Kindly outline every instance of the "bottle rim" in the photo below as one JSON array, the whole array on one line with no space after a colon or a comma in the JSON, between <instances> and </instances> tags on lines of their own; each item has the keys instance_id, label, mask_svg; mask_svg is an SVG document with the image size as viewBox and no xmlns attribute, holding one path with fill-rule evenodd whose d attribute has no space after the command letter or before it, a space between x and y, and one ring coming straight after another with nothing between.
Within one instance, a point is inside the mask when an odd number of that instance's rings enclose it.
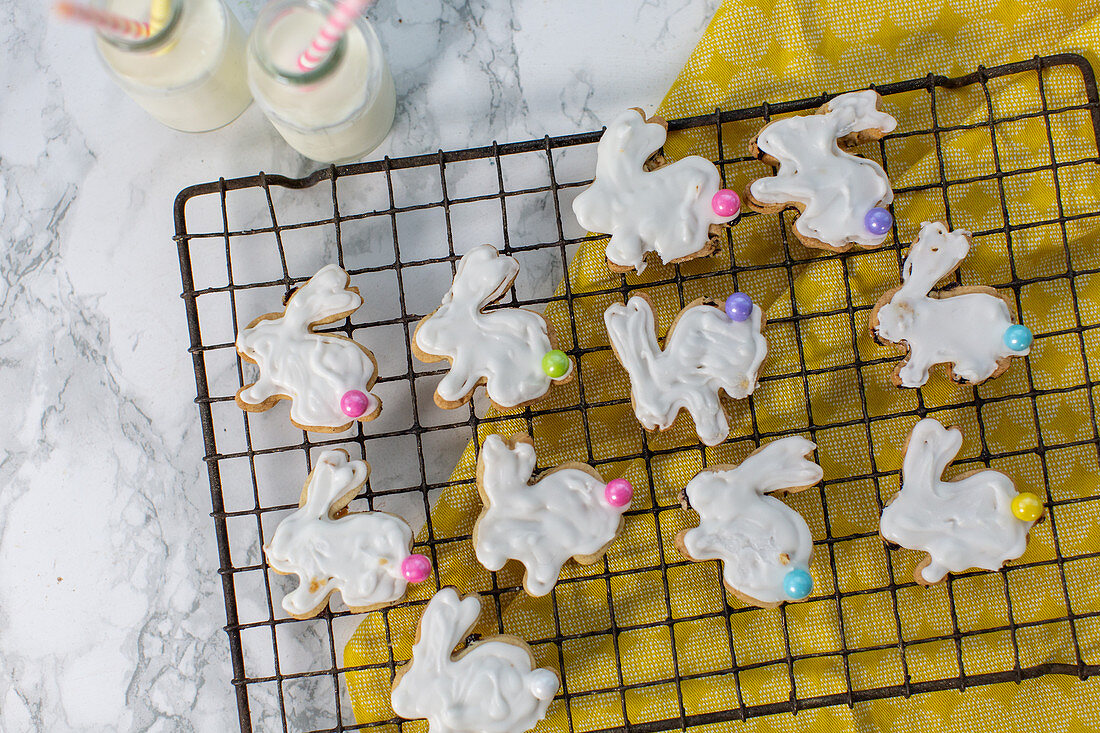
<instances>
[{"instance_id":1,"label":"bottle rim","mask_svg":"<svg viewBox=\"0 0 1100 733\"><path fill-rule=\"evenodd\" d=\"M296 86L302 86L317 82L328 76L337 69L345 54L347 46L345 37L341 37L328 55L312 70L304 72L284 68L274 63L265 44L269 37L268 31L290 12L306 9L311 10L326 18L335 6L327 0L276 0L265 5L257 18L249 43L251 53L263 70L281 82ZM361 27L367 22L360 16L354 20Z\"/></svg>"},{"instance_id":2,"label":"bottle rim","mask_svg":"<svg viewBox=\"0 0 1100 733\"><path fill-rule=\"evenodd\" d=\"M170 14L163 27L156 32L144 38L136 39L129 39L105 34L96 30L97 36L107 43L115 47L128 52L157 50L167 43L178 26L183 12L184 0L170 0ZM96 0L95 5L104 9L107 4L107 0Z\"/></svg>"}]
</instances>

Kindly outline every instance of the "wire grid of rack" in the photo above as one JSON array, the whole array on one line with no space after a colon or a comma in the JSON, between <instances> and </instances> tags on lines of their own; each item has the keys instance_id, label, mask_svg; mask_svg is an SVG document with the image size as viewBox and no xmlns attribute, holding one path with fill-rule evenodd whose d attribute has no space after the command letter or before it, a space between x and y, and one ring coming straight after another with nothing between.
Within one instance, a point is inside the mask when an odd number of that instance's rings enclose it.
<instances>
[{"instance_id":1,"label":"wire grid of rack","mask_svg":"<svg viewBox=\"0 0 1100 733\"><path fill-rule=\"evenodd\" d=\"M477 404L445 413L432 411L430 395L443 370L416 362L409 353L410 331L445 290L463 247L494 240L533 273L513 286L505 304L539 307L557 299L573 310L571 289L551 292L585 235L568 218L568 199L589 184L597 131L588 133L335 167L298 179L265 174L192 186L179 193L175 208L176 234L208 470L240 729L335 731L403 727L398 719L358 724L350 711L338 639L347 637L358 617L329 609L310 622L287 618L277 606L284 588L263 562L259 548L281 518L295 507L297 489L320 449L341 445L371 461L375 471L359 502L428 521L420 552L434 553L430 501L446 486L454 457L477 431L496 420ZM378 419L342 435L308 434L291 428L284 415L241 413L232 396L248 375L236 357L232 341L239 325L273 309L327 260L341 263L366 296L365 321L350 319L331 328L370 345L382 362L377 388L394 420ZM1063 616L1019 624L1013 617L1007 570L1001 571L1009 618L993 629L961 630L949 581L951 631L933 639L954 641L958 671L933 679L911 680L905 652L918 641L906 639L898 613L897 590L911 584L890 575L889 590L904 677L901 683L867 689L852 684L849 663L864 648L846 641L833 547L846 541L876 536L875 530L816 539L817 550L827 552L834 578L830 597L837 606L846 691L822 695L800 695L789 641L781 657L738 667L735 653L729 673L762 666L789 680L789 695L764 703L739 701L727 710L695 716L684 713L665 720L630 721L623 701L624 731L654 731L948 689L1061 673L1083 678L1100 673L1100 665L1083 655L1074 625L1099 614L1100 610L1071 611L1064 565L1099 553L1062 555L1056 535L1061 503L1047 495L1056 557L1039 562L1057 569L1051 592L1065 600ZM1002 227L975 234L1013 233L1005 197L1006 173L996 157L997 127L1012 121L1031 117L1045 123L1051 162L1040 168L1055 175L1065 167L1097 165L1099 157L1057 161L1050 133L1052 116L1083 112L1100 135L1100 102L1091 66L1080 56L1061 55L985 69L955 79L936 76L874 87L886 98L902 93L926 93L934 125L928 130L896 132L878 143L877 158L889 172L887 145L892 138L918 134L937 148L940 180L910 188L941 192L946 206L948 186L968 181L992 181L1004 213ZM812 110L828 99L818 97L671 121L670 130L714 130L722 174L752 159L723 147L723 125L741 120L758 127L774 115ZM940 136L967 127L989 131L995 168L958 181L946 176ZM1016 632L1034 624L1068 624L1076 660L1022 665ZM962 639L986 631L1010 632L1015 663L997 672L972 674L964 666ZM1086 370L1088 438L1065 444L1042 439L1024 451L1036 455L1046 478L1046 454L1071 445L1100 452L1085 333L1075 294L1076 327L1063 335L1077 341ZM989 86L999 79L1013 80L1028 74L1039 77L1036 109L1011 119L995 117ZM977 123L941 124L935 113L941 96L971 86L985 96L989 116ZM789 215L784 215L783 255L775 264L741 265L732 240L726 240L729 274L769 268L793 283L792 272L807 256L794 241L788 243ZM1073 71L1088 103L1061 107L1047 103L1044 69ZM642 286L622 276L615 294L662 285L675 287L683 304L685 284L701 276L672 266ZM1098 209L1067 213L1059 197L1056 216L1040 223L1062 230L1075 219L1100 216ZM805 389L811 435L832 425L813 421L806 362L799 346L800 368L793 374ZM859 328L870 306L853 305L850 289L839 313ZM735 601L726 606L731 654L736 646L734 621L745 608ZM977 406L991 401L967 387L952 406ZM996 284L1019 302L1020 289L1032 281L1012 274L1012 280ZM1074 268L1067 251L1067 279L1072 290L1078 279L1098 271ZM579 407L584 413L603 404L585 402L583 361L579 370ZM517 589L497 587L495 576L491 596L499 619L502 596ZM1008 454L990 450L981 434L980 465ZM471 241L462 221L496 230ZM1033 411L1044 392L1029 381L1026 395ZM790 323L798 330L804 319L792 295ZM612 458L650 460L655 454L645 442L639 454ZM864 398L860 425L870 435L872 418ZM875 483L897 471L881 467L865 478ZM522 412L529 429L541 411L537 404ZM577 695L566 676L561 693L567 703ZM524 231L522 222L547 221L544 231ZM630 512L676 511L674 503ZM514 175L513 158L535 163ZM666 571L683 560L667 558L654 570ZM780 608L783 638L788 640L787 613ZM757 429L756 440L786 434ZM612 634L626 631L616 626L609 584ZM896 237L885 245L902 261ZM860 252L821 255L846 261ZM582 356L574 328L571 356ZM913 416L936 412L922 403ZM584 419L590 462L593 440ZM681 684L673 651L674 685ZM443 267L430 279L417 273ZM854 366L867 365L856 350ZM428 244L433 228L441 238ZM1066 504L1099 498L1064 499Z\"/></svg>"}]
</instances>

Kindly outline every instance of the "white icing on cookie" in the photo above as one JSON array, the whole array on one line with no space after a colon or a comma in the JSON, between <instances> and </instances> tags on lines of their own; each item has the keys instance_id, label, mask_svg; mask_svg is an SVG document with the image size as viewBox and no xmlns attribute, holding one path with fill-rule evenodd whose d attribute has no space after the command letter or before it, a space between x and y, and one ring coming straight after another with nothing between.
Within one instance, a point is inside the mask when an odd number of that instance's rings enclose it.
<instances>
[{"instance_id":1,"label":"white icing on cookie","mask_svg":"<svg viewBox=\"0 0 1100 733\"><path fill-rule=\"evenodd\" d=\"M892 200L892 188L886 173L876 162L850 154L838 146L837 140L851 134L871 130L887 133L896 128L896 119L877 109L878 96L873 90L843 94L833 99L817 114L785 118L766 125L755 140L759 150L778 161L776 176L754 180L749 187L750 198L761 204L772 206L797 203L804 208L794 223L796 231L806 238L819 241L836 248L846 248L852 243L864 247L874 247L883 244L886 234L875 235L866 228L865 217L870 209L888 205Z\"/></svg>"},{"instance_id":2,"label":"white icing on cookie","mask_svg":"<svg viewBox=\"0 0 1100 733\"><path fill-rule=\"evenodd\" d=\"M511 447L497 434L485 438L478 460L479 488L486 504L473 532L476 558L490 571L500 570L510 558L520 561L526 569L524 586L532 596L544 596L553 588L564 564L571 557L590 557L601 553L617 534L623 513L629 505L613 506L605 495L606 483L586 464L567 464L541 476L534 484L530 484L536 461L535 449L527 436L520 436Z\"/></svg>"},{"instance_id":3,"label":"white icing on cookie","mask_svg":"<svg viewBox=\"0 0 1100 733\"><path fill-rule=\"evenodd\" d=\"M679 542L691 560L700 561L713 559L722 560L724 584L745 596L766 605L798 599L787 592L784 584L792 570L807 573L812 550L812 537L803 517L780 500L765 494L782 489L807 487L821 480L823 473L821 467L804 457L815 449L815 443L793 435L767 444L735 467L719 467L703 470L686 485L685 494L690 505L700 516L700 526L680 533Z\"/></svg>"},{"instance_id":4,"label":"white icing on cookie","mask_svg":"<svg viewBox=\"0 0 1100 733\"><path fill-rule=\"evenodd\" d=\"M256 382L240 389L235 397L243 409L267 409L280 397L291 399L290 420L301 429L343 430L356 419L369 420L377 415L381 403L369 390L376 378L376 365L370 352L349 338L333 333L314 334L313 327L348 316L364 303L357 289L349 287L349 276L338 266L330 264L320 270L291 296L283 313L268 314L257 319L237 335L236 349L243 357L259 365L259 377ZM354 389L367 395L366 408L359 417L351 417L340 407L343 396Z\"/></svg>"},{"instance_id":5,"label":"white icing on cookie","mask_svg":"<svg viewBox=\"0 0 1100 733\"><path fill-rule=\"evenodd\" d=\"M634 296L625 304L613 304L605 311L604 320L614 352L630 377L632 401L636 417L646 430L665 429L672 424L681 409L686 409L693 417L699 438L707 445L717 445L728 437L729 427L719 399L719 389L735 399L743 399L755 390L758 371L767 353L767 342L761 333L762 310L754 304L750 318L743 321L732 321L719 306L700 301L690 304L678 314L661 350L657 340L652 306L644 296Z\"/></svg>"},{"instance_id":6,"label":"white icing on cookie","mask_svg":"<svg viewBox=\"0 0 1100 733\"><path fill-rule=\"evenodd\" d=\"M426 355L449 359L452 365L437 387L436 396L448 403L463 403L482 379L492 403L502 408L510 408L541 398L553 383L569 379L572 368L554 380L543 370L542 359L552 349L547 322L540 314L521 308L500 308L484 313L485 307L503 296L519 272L519 264L512 256L500 255L492 245L481 245L468 252L459 262L452 286L437 310L420 321L414 336L416 346Z\"/></svg>"},{"instance_id":7,"label":"white icing on cookie","mask_svg":"<svg viewBox=\"0 0 1100 733\"><path fill-rule=\"evenodd\" d=\"M937 583L949 572L959 572L974 567L989 570L999 569L1006 561L1020 557L1026 549L1027 533L1034 522L1018 520L1011 509L1017 492L1011 480L1003 473L986 469L952 481L942 481L942 474L960 450L964 438L957 428L946 429L936 419L926 418L917 423L910 436L903 463L901 489L881 515L880 532L885 539L910 549L928 552L931 562L919 572L926 583Z\"/></svg>"},{"instance_id":8,"label":"white icing on cookie","mask_svg":"<svg viewBox=\"0 0 1100 733\"><path fill-rule=\"evenodd\" d=\"M330 592L340 591L344 601L351 609L364 609L395 602L405 594L407 582L402 573L402 563L410 554L412 531L404 520L384 512L354 512L334 520L333 515L346 506L367 479L370 469L364 461L349 460L346 451L334 449L323 452L306 482L299 509L281 521L264 549L268 564L279 573L298 575L299 586L283 598L282 606L292 617L307 617L319 612Z\"/></svg>"},{"instance_id":9,"label":"white icing on cookie","mask_svg":"<svg viewBox=\"0 0 1100 733\"><path fill-rule=\"evenodd\" d=\"M901 287L895 290L877 310L874 331L881 338L894 343L906 342L910 353L896 373L903 387L919 387L927 382L931 365L951 362L953 375L970 383L979 383L993 375L1001 362L1011 356L1021 356L1030 352L1030 347L1015 351L1005 343L1005 331L1014 324L1005 300L992 292L966 292L959 294L929 295L936 282L954 270L966 256L970 247L969 233L958 229L951 233L942 222L925 222L904 263Z\"/></svg>"},{"instance_id":10,"label":"white icing on cookie","mask_svg":"<svg viewBox=\"0 0 1100 733\"><path fill-rule=\"evenodd\" d=\"M420 621L410 663L400 670L392 690L391 703L396 714L406 719L427 718L430 733L520 733L534 727L543 717L560 684L557 675L549 669L535 668L528 646L514 637L506 642L492 638L473 643L455 658L453 651L474 626L480 613L481 603L477 595L460 599L454 588L444 587L432 597Z\"/></svg>"},{"instance_id":11,"label":"white icing on cookie","mask_svg":"<svg viewBox=\"0 0 1100 733\"><path fill-rule=\"evenodd\" d=\"M640 274L646 266L644 257L647 252L656 252L664 263L698 253L708 245L710 225L732 222L739 215L720 217L712 207L712 200L720 187L720 176L713 162L698 156L689 156L650 172L642 169L648 158L664 144L667 132L663 124L646 122L639 110L629 109L611 121L598 144L596 172L594 183L574 200L573 209L580 225L591 231L611 234L605 254L609 262L623 268L632 267Z\"/></svg>"}]
</instances>

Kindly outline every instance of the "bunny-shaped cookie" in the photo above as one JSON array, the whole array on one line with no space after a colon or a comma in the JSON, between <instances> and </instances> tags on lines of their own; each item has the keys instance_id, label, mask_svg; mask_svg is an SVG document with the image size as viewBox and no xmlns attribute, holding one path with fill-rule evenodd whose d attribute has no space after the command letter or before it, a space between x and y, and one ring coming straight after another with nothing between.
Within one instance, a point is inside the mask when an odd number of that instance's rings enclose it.
<instances>
[{"instance_id":1,"label":"bunny-shaped cookie","mask_svg":"<svg viewBox=\"0 0 1100 733\"><path fill-rule=\"evenodd\" d=\"M882 295L870 315L871 335L879 342L892 342L909 355L896 368L893 379L898 386L917 387L926 384L932 364L947 363L948 378L963 384L977 384L1002 373L1010 366L1010 357L1029 354L1032 334L1024 325L1014 325L1008 306L993 288L982 286L957 287L947 292L931 293L936 282L956 269L968 253L970 246L969 233L960 230L950 231L942 222L925 222L904 263L901 285Z\"/></svg>"},{"instance_id":2,"label":"bunny-shaped cookie","mask_svg":"<svg viewBox=\"0 0 1100 733\"><path fill-rule=\"evenodd\" d=\"M563 464L532 481L536 458L532 439L524 434L507 441L494 434L486 438L478 456L477 485L485 506L474 527L473 539L477 560L489 570L500 570L510 558L518 560L525 566L524 587L531 596L544 596L553 588L565 562L571 557L583 564L592 564L600 559L621 528L632 493L631 485L622 478L606 484L592 466L576 462Z\"/></svg>"},{"instance_id":3,"label":"bunny-shaped cookie","mask_svg":"<svg viewBox=\"0 0 1100 733\"><path fill-rule=\"evenodd\" d=\"M685 487L681 498L685 507L696 511L700 517L699 527L682 531L676 538L677 547L684 556L693 561L722 560L723 582L729 591L747 603L767 608L807 597L812 589L812 578L808 571L812 548L811 532L802 516L778 499L767 495L772 492L797 492L818 483L823 475L821 467L806 458L817 446L805 438L791 436L769 443L751 454L738 466L718 465L701 471Z\"/></svg>"},{"instance_id":4,"label":"bunny-shaped cookie","mask_svg":"<svg viewBox=\"0 0 1100 733\"><path fill-rule=\"evenodd\" d=\"M534 658L526 643L514 636L496 636L473 643L456 655L453 650L475 626L482 604L476 595L463 598L451 587L444 587L431 598L420 620L410 662L398 671L391 692L391 705L398 715L406 719L427 718L430 733L520 733L534 727L543 717L560 684L557 674L549 669L535 667Z\"/></svg>"},{"instance_id":5,"label":"bunny-shaped cookie","mask_svg":"<svg viewBox=\"0 0 1100 733\"><path fill-rule=\"evenodd\" d=\"M647 165L647 161L664 145L668 125L660 118L646 119L643 110L632 108L619 115L607 127L598 144L595 181L573 201L573 209L580 225L591 231L611 234L606 250L607 265L613 272L644 271L646 253L654 252L666 263L680 262L710 254L718 245L711 238L719 225L732 223L739 216L740 200L736 193L720 188L720 176L713 162L698 156L688 156L669 164Z\"/></svg>"},{"instance_id":6,"label":"bunny-shaped cookie","mask_svg":"<svg viewBox=\"0 0 1100 733\"><path fill-rule=\"evenodd\" d=\"M755 390L758 371L767 353L767 343L761 332L764 320L762 310L744 294L734 293L727 301L725 310L709 299L701 298L689 303L674 319L662 349L657 340L653 306L644 294L634 295L626 304L614 303L606 309L604 319L612 349L630 377L631 399L636 417L646 430L664 430L671 426L682 409L686 409L693 418L699 438L707 445L718 445L728 436L729 428L719 397L720 389L734 399L743 399Z\"/></svg>"},{"instance_id":7,"label":"bunny-shaped cookie","mask_svg":"<svg viewBox=\"0 0 1100 733\"><path fill-rule=\"evenodd\" d=\"M500 409L510 409L531 403L545 395L551 384L567 382L572 376L572 362L563 352L555 348L552 330L543 315L521 308L500 308L485 313L484 308L504 295L518 274L520 264L512 257L500 254L491 244L472 248L459 262L452 286L439 308L419 322L413 337L413 353L423 362L450 361L450 368L437 387L434 400L442 408L456 408L468 402L478 384L484 384L489 398Z\"/></svg>"},{"instance_id":8,"label":"bunny-shaped cookie","mask_svg":"<svg viewBox=\"0 0 1100 733\"><path fill-rule=\"evenodd\" d=\"M1008 561L1020 557L1026 548L1028 530L1042 514L1042 501L1030 492L1017 493L1010 478L996 470L981 470L964 473L950 481L942 481L942 474L962 447L962 433L956 428L946 428L935 419L925 418L917 423L909 436L903 463L901 489L881 514L880 531L883 539L909 549L924 550L928 556L915 567L914 576L918 583L929 585L941 581L948 572L959 572L972 567L995 571Z\"/></svg>"},{"instance_id":9,"label":"bunny-shaped cookie","mask_svg":"<svg viewBox=\"0 0 1100 733\"><path fill-rule=\"evenodd\" d=\"M778 168L774 177L756 179L750 184L746 202L752 210L774 214L790 206L802 210L794 224L794 233L807 246L845 252L853 246L876 247L882 244L894 220L886 206L892 202L892 188L885 171L874 161L852 155L847 148L865 141L878 139L896 128L896 119L876 108L880 98L876 92L867 90L839 95L820 108L817 114L789 117L772 122L763 128L752 143L754 154L764 162Z\"/></svg>"},{"instance_id":10,"label":"bunny-shaped cookie","mask_svg":"<svg viewBox=\"0 0 1100 733\"><path fill-rule=\"evenodd\" d=\"M363 612L395 602L403 596L408 582L420 582L430 574L430 561L425 556L411 554L412 530L402 518L383 512L355 512L337 517L358 492L371 472L365 461L349 461L346 451L333 448L321 454L302 491L299 509L281 521L264 550L269 566L278 573L298 575L299 586L283 598L282 607L291 616L301 619L313 617L323 609L332 593L339 590L345 603L353 612Z\"/></svg>"},{"instance_id":11,"label":"bunny-shaped cookie","mask_svg":"<svg viewBox=\"0 0 1100 733\"><path fill-rule=\"evenodd\" d=\"M364 303L357 288L349 286L350 278L339 266L330 264L324 267L290 296L284 311L259 316L237 335L236 348L242 359L259 365L259 377L255 383L244 386L236 393L236 402L243 410L259 412L269 409L282 399L291 399L290 420L298 428L318 432L340 432L351 426L355 420L368 421L378 416L382 401L370 392L377 378L377 363L371 351L349 338L334 333L315 333L314 328L347 317Z\"/></svg>"}]
</instances>

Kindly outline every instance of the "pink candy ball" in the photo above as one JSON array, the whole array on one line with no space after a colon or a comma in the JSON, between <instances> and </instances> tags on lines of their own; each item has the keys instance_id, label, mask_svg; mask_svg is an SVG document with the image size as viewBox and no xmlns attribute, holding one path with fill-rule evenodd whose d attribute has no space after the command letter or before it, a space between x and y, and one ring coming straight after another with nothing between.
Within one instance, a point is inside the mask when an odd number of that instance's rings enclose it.
<instances>
[{"instance_id":1,"label":"pink candy ball","mask_svg":"<svg viewBox=\"0 0 1100 733\"><path fill-rule=\"evenodd\" d=\"M345 392L341 399L340 406L345 415L351 418L357 418L366 413L370 403L370 399L364 392L357 390L350 390Z\"/></svg>"},{"instance_id":2,"label":"pink candy ball","mask_svg":"<svg viewBox=\"0 0 1100 733\"><path fill-rule=\"evenodd\" d=\"M605 488L605 498L610 505L617 507L622 507L628 505L632 499L633 491L632 485L625 479L619 478L608 482Z\"/></svg>"},{"instance_id":3,"label":"pink candy ball","mask_svg":"<svg viewBox=\"0 0 1100 733\"><path fill-rule=\"evenodd\" d=\"M411 554L401 562L401 572L406 581L410 583L418 583L424 581L430 576L432 569L431 560L427 557L420 554Z\"/></svg>"},{"instance_id":4,"label":"pink candy ball","mask_svg":"<svg viewBox=\"0 0 1100 733\"><path fill-rule=\"evenodd\" d=\"M739 195L734 191L727 189L721 189L712 197L712 208L715 214L721 217L732 217L739 212L741 205L741 201Z\"/></svg>"}]
</instances>

